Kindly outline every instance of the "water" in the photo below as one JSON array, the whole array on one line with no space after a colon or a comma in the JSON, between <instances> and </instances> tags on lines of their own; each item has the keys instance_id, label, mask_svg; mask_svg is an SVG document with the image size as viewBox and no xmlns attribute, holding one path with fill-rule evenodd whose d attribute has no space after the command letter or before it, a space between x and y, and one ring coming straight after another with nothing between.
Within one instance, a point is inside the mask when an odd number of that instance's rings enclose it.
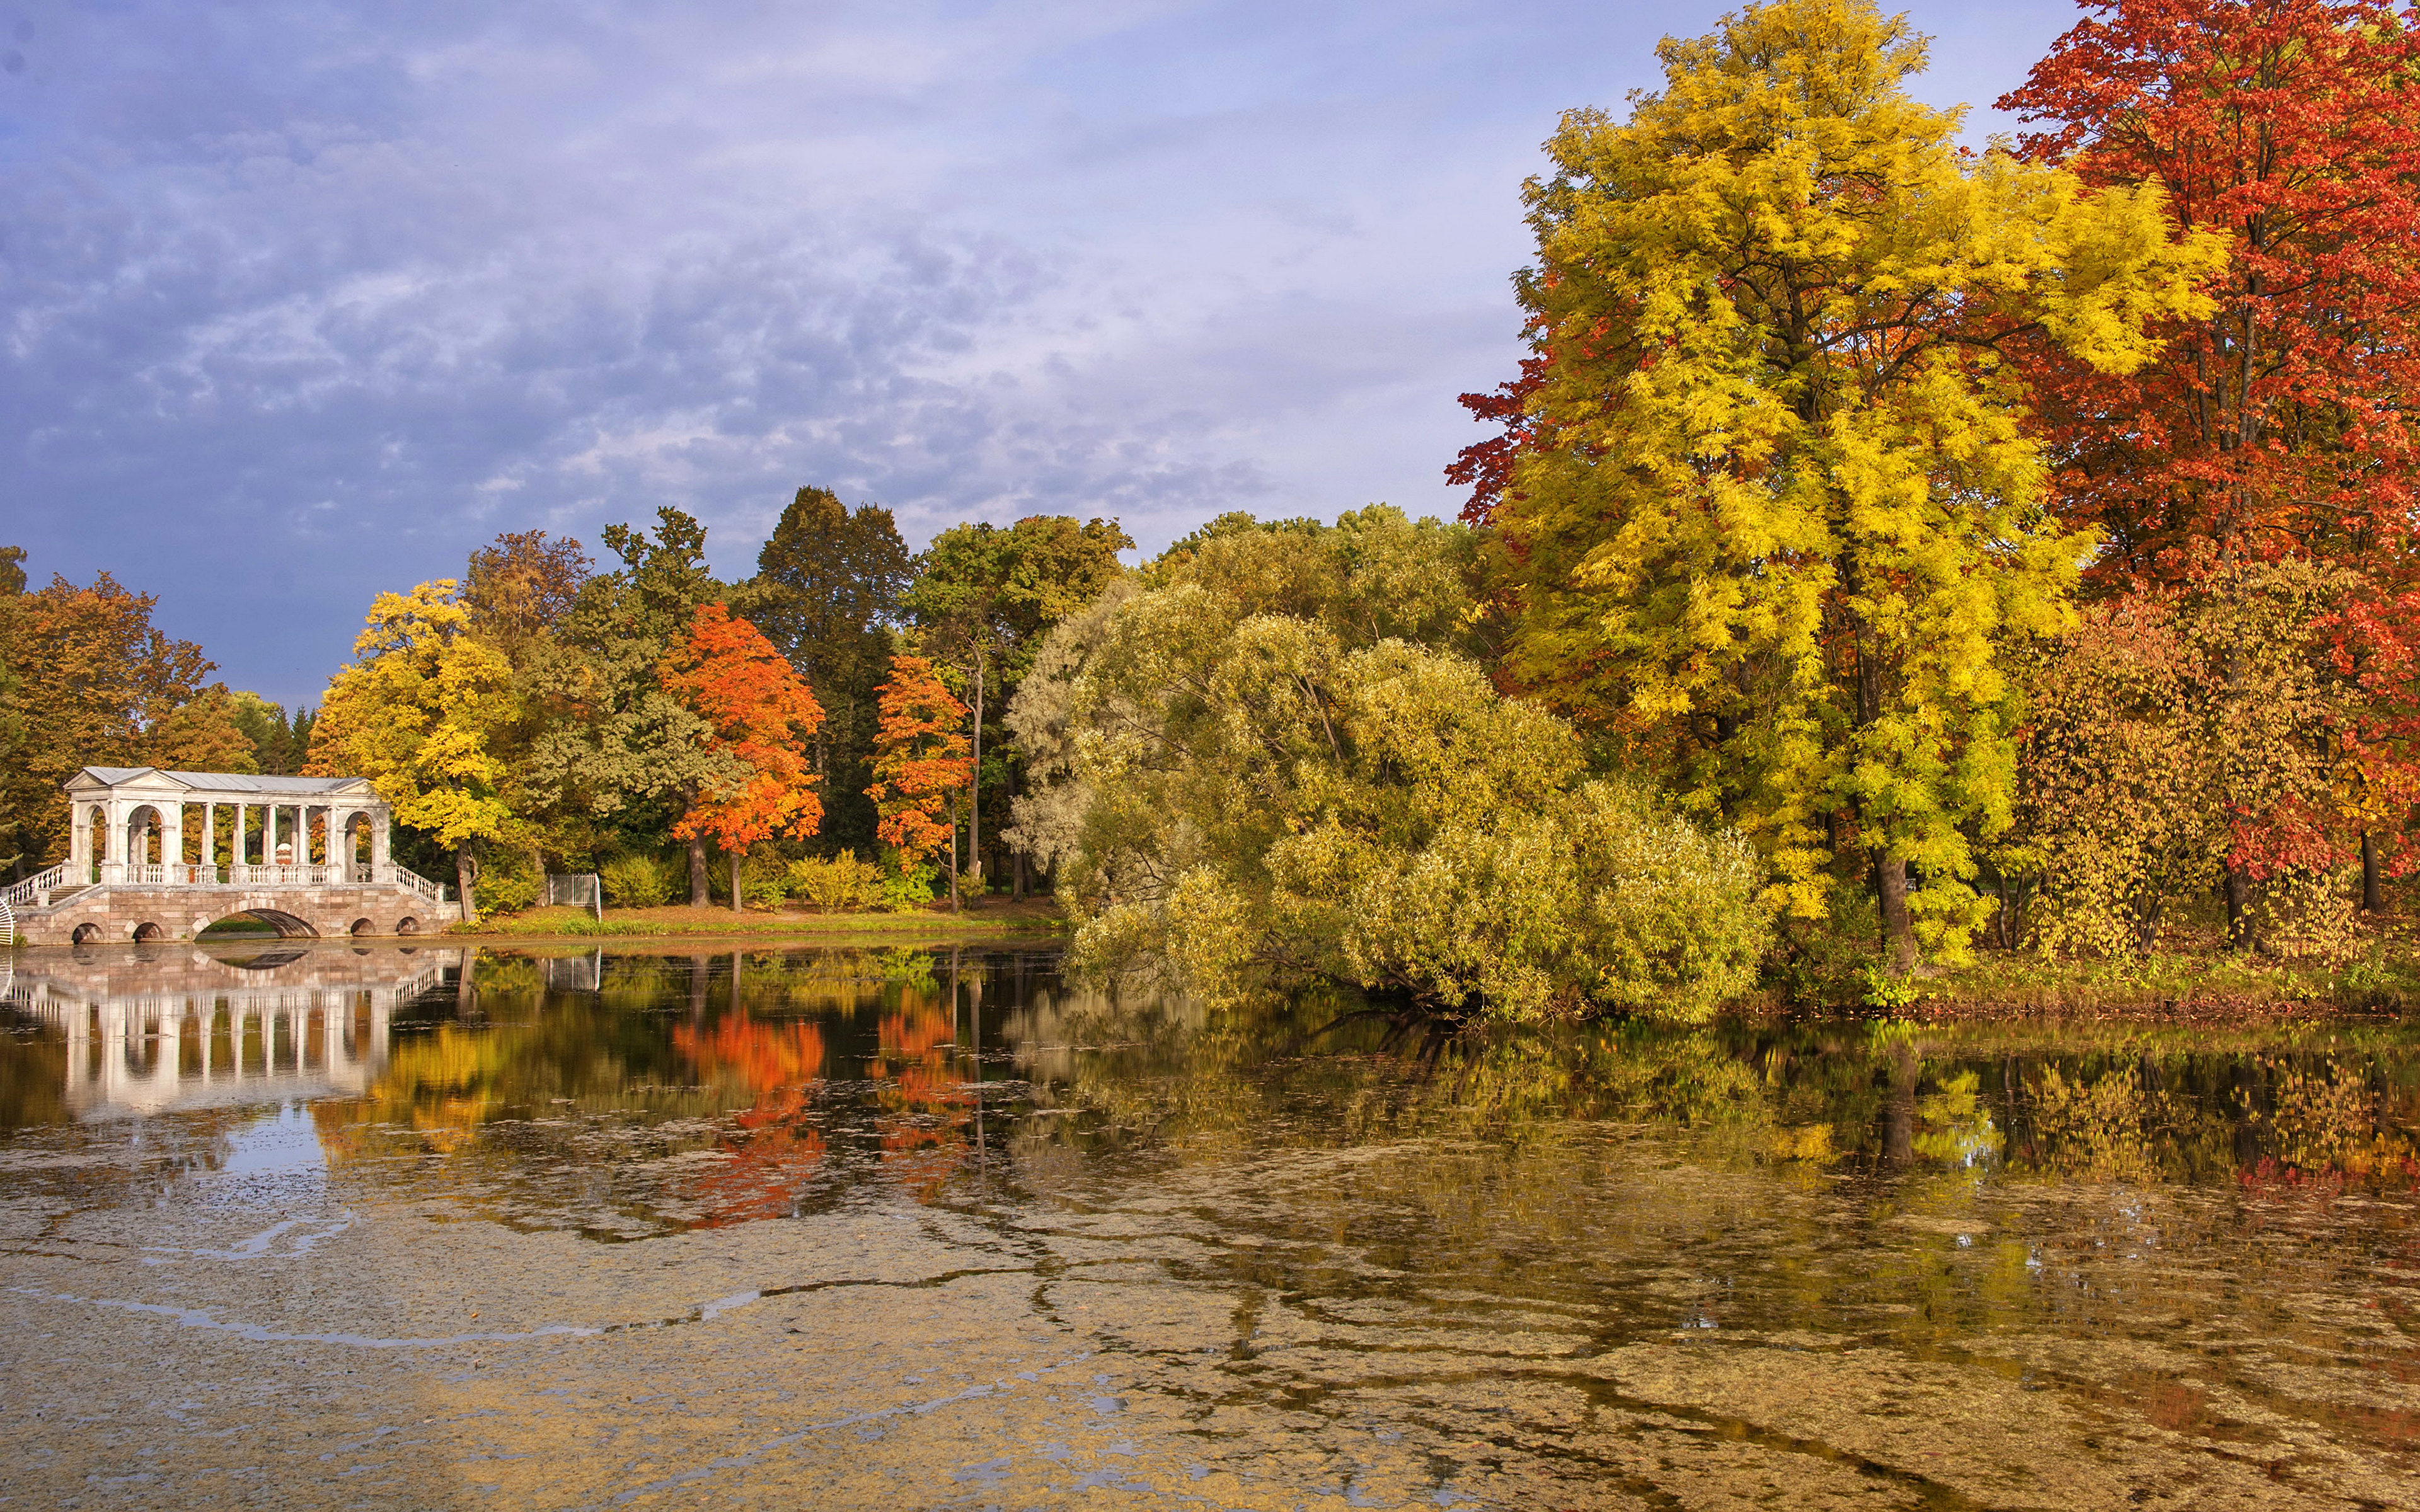
<instances>
[{"instance_id":1,"label":"water","mask_svg":"<svg viewBox=\"0 0 2420 1512\"><path fill-rule=\"evenodd\" d=\"M1069 991L1047 953L962 950L608 956L159 946L19 960L0 1054L0 1499L18 1505L1238 1507L2372 1507L2418 1505L2420 1037L2391 1022L2303 1023L2255 1029L1817 1025L1687 1031L1622 1027L1445 1041L1337 1000L1229 1014Z\"/></svg>"}]
</instances>

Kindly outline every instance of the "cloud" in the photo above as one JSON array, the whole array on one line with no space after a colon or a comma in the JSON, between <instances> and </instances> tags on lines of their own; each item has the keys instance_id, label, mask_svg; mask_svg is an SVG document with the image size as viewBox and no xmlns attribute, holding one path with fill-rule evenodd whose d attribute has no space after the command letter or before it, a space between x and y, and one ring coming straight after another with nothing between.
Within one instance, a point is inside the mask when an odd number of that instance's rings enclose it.
<instances>
[{"instance_id":1,"label":"cloud","mask_svg":"<svg viewBox=\"0 0 2420 1512\"><path fill-rule=\"evenodd\" d=\"M1527 255L1517 189L1558 110L1651 82L1653 30L1707 24L1717 8L1652 19L1586 6L1172 4L494 4L200 6L170 0L9 8L0 1L0 412L11 416L0 536L79 579L103 568L162 597L163 623L203 642L234 680L288 701L315 699L374 591L458 571L464 552L498 531L540 526L582 535L673 502L706 519L719 569L742 572L783 501L802 482L892 504L915 537L964 517L1115 513L1149 546L1225 507L1324 515L1374 499L1450 512L1439 470L1474 432L1452 400L1510 372L1518 323L1506 277Z\"/></svg>"}]
</instances>

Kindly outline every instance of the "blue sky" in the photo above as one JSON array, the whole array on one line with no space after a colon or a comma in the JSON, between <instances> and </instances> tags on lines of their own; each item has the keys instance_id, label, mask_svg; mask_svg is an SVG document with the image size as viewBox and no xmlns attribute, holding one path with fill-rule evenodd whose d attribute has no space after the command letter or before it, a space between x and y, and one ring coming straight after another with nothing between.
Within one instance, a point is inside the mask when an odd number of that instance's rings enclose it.
<instances>
[{"instance_id":1,"label":"blue sky","mask_svg":"<svg viewBox=\"0 0 2420 1512\"><path fill-rule=\"evenodd\" d=\"M232 5L193 0L0 4L1 542L26 546L37 579L107 571L159 598L163 626L203 643L232 685L314 703L376 591L458 573L466 551L504 530L542 528L581 537L673 502L706 520L717 570L742 575L784 501L803 482L893 507L912 546L958 519L1114 514L1149 548L1224 509L1326 516L1375 500L1450 516L1442 468L1478 432L1453 400L1512 371L1519 327L1507 279L1528 255L1518 194L1559 111L1653 85L1656 38L1708 29L1721 6L1420 3L614 4ZM2015 82L2076 12L2056 4L1917 8L1934 56L1919 94L1980 106ZM1970 136L2006 128L1978 107Z\"/></svg>"}]
</instances>

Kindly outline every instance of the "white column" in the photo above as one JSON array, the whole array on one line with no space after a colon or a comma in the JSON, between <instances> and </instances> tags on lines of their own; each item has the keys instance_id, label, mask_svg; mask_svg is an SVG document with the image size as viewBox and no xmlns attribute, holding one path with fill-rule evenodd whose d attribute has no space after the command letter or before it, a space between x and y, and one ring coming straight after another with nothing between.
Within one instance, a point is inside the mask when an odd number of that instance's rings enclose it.
<instances>
[{"instance_id":1,"label":"white column","mask_svg":"<svg viewBox=\"0 0 2420 1512\"><path fill-rule=\"evenodd\" d=\"M163 864L171 867L180 866L183 861L183 821L185 805L180 800L167 805L163 810ZM173 876L171 880L182 880Z\"/></svg>"},{"instance_id":2,"label":"white column","mask_svg":"<svg viewBox=\"0 0 2420 1512\"><path fill-rule=\"evenodd\" d=\"M247 864L245 833L246 805L240 801L233 805L234 815L230 844L230 881L240 877L240 869Z\"/></svg>"},{"instance_id":3,"label":"white column","mask_svg":"<svg viewBox=\"0 0 2420 1512\"><path fill-rule=\"evenodd\" d=\"M215 833L214 823L216 804L205 801L203 808L203 823L200 842L201 853L198 861L209 873L205 880L215 881Z\"/></svg>"},{"instance_id":4,"label":"white column","mask_svg":"<svg viewBox=\"0 0 2420 1512\"><path fill-rule=\"evenodd\" d=\"M71 804L71 823L70 870L73 880L80 883L88 878L91 860L90 824L90 805L80 799Z\"/></svg>"},{"instance_id":5,"label":"white column","mask_svg":"<svg viewBox=\"0 0 2420 1512\"><path fill-rule=\"evenodd\" d=\"M101 878L103 883L123 881L128 841L124 830L123 805L114 797L105 802L102 833L103 854L101 863Z\"/></svg>"}]
</instances>

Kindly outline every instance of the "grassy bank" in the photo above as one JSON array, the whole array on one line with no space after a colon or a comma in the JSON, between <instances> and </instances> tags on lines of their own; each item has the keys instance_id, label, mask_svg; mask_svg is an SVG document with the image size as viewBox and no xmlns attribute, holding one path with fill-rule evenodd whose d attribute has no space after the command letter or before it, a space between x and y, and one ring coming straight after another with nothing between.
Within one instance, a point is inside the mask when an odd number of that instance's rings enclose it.
<instances>
[{"instance_id":1,"label":"grassy bank","mask_svg":"<svg viewBox=\"0 0 2420 1512\"><path fill-rule=\"evenodd\" d=\"M807 944L901 944L924 940L1057 938L1065 933L1063 919L1054 904L1045 901L992 902L955 914L945 908L892 912L819 913L799 910L752 910L737 914L727 908L675 906L633 909L607 908L601 920L578 908L539 908L453 925L446 933L462 938L524 941L606 938L681 939L706 937L775 938Z\"/></svg>"}]
</instances>

